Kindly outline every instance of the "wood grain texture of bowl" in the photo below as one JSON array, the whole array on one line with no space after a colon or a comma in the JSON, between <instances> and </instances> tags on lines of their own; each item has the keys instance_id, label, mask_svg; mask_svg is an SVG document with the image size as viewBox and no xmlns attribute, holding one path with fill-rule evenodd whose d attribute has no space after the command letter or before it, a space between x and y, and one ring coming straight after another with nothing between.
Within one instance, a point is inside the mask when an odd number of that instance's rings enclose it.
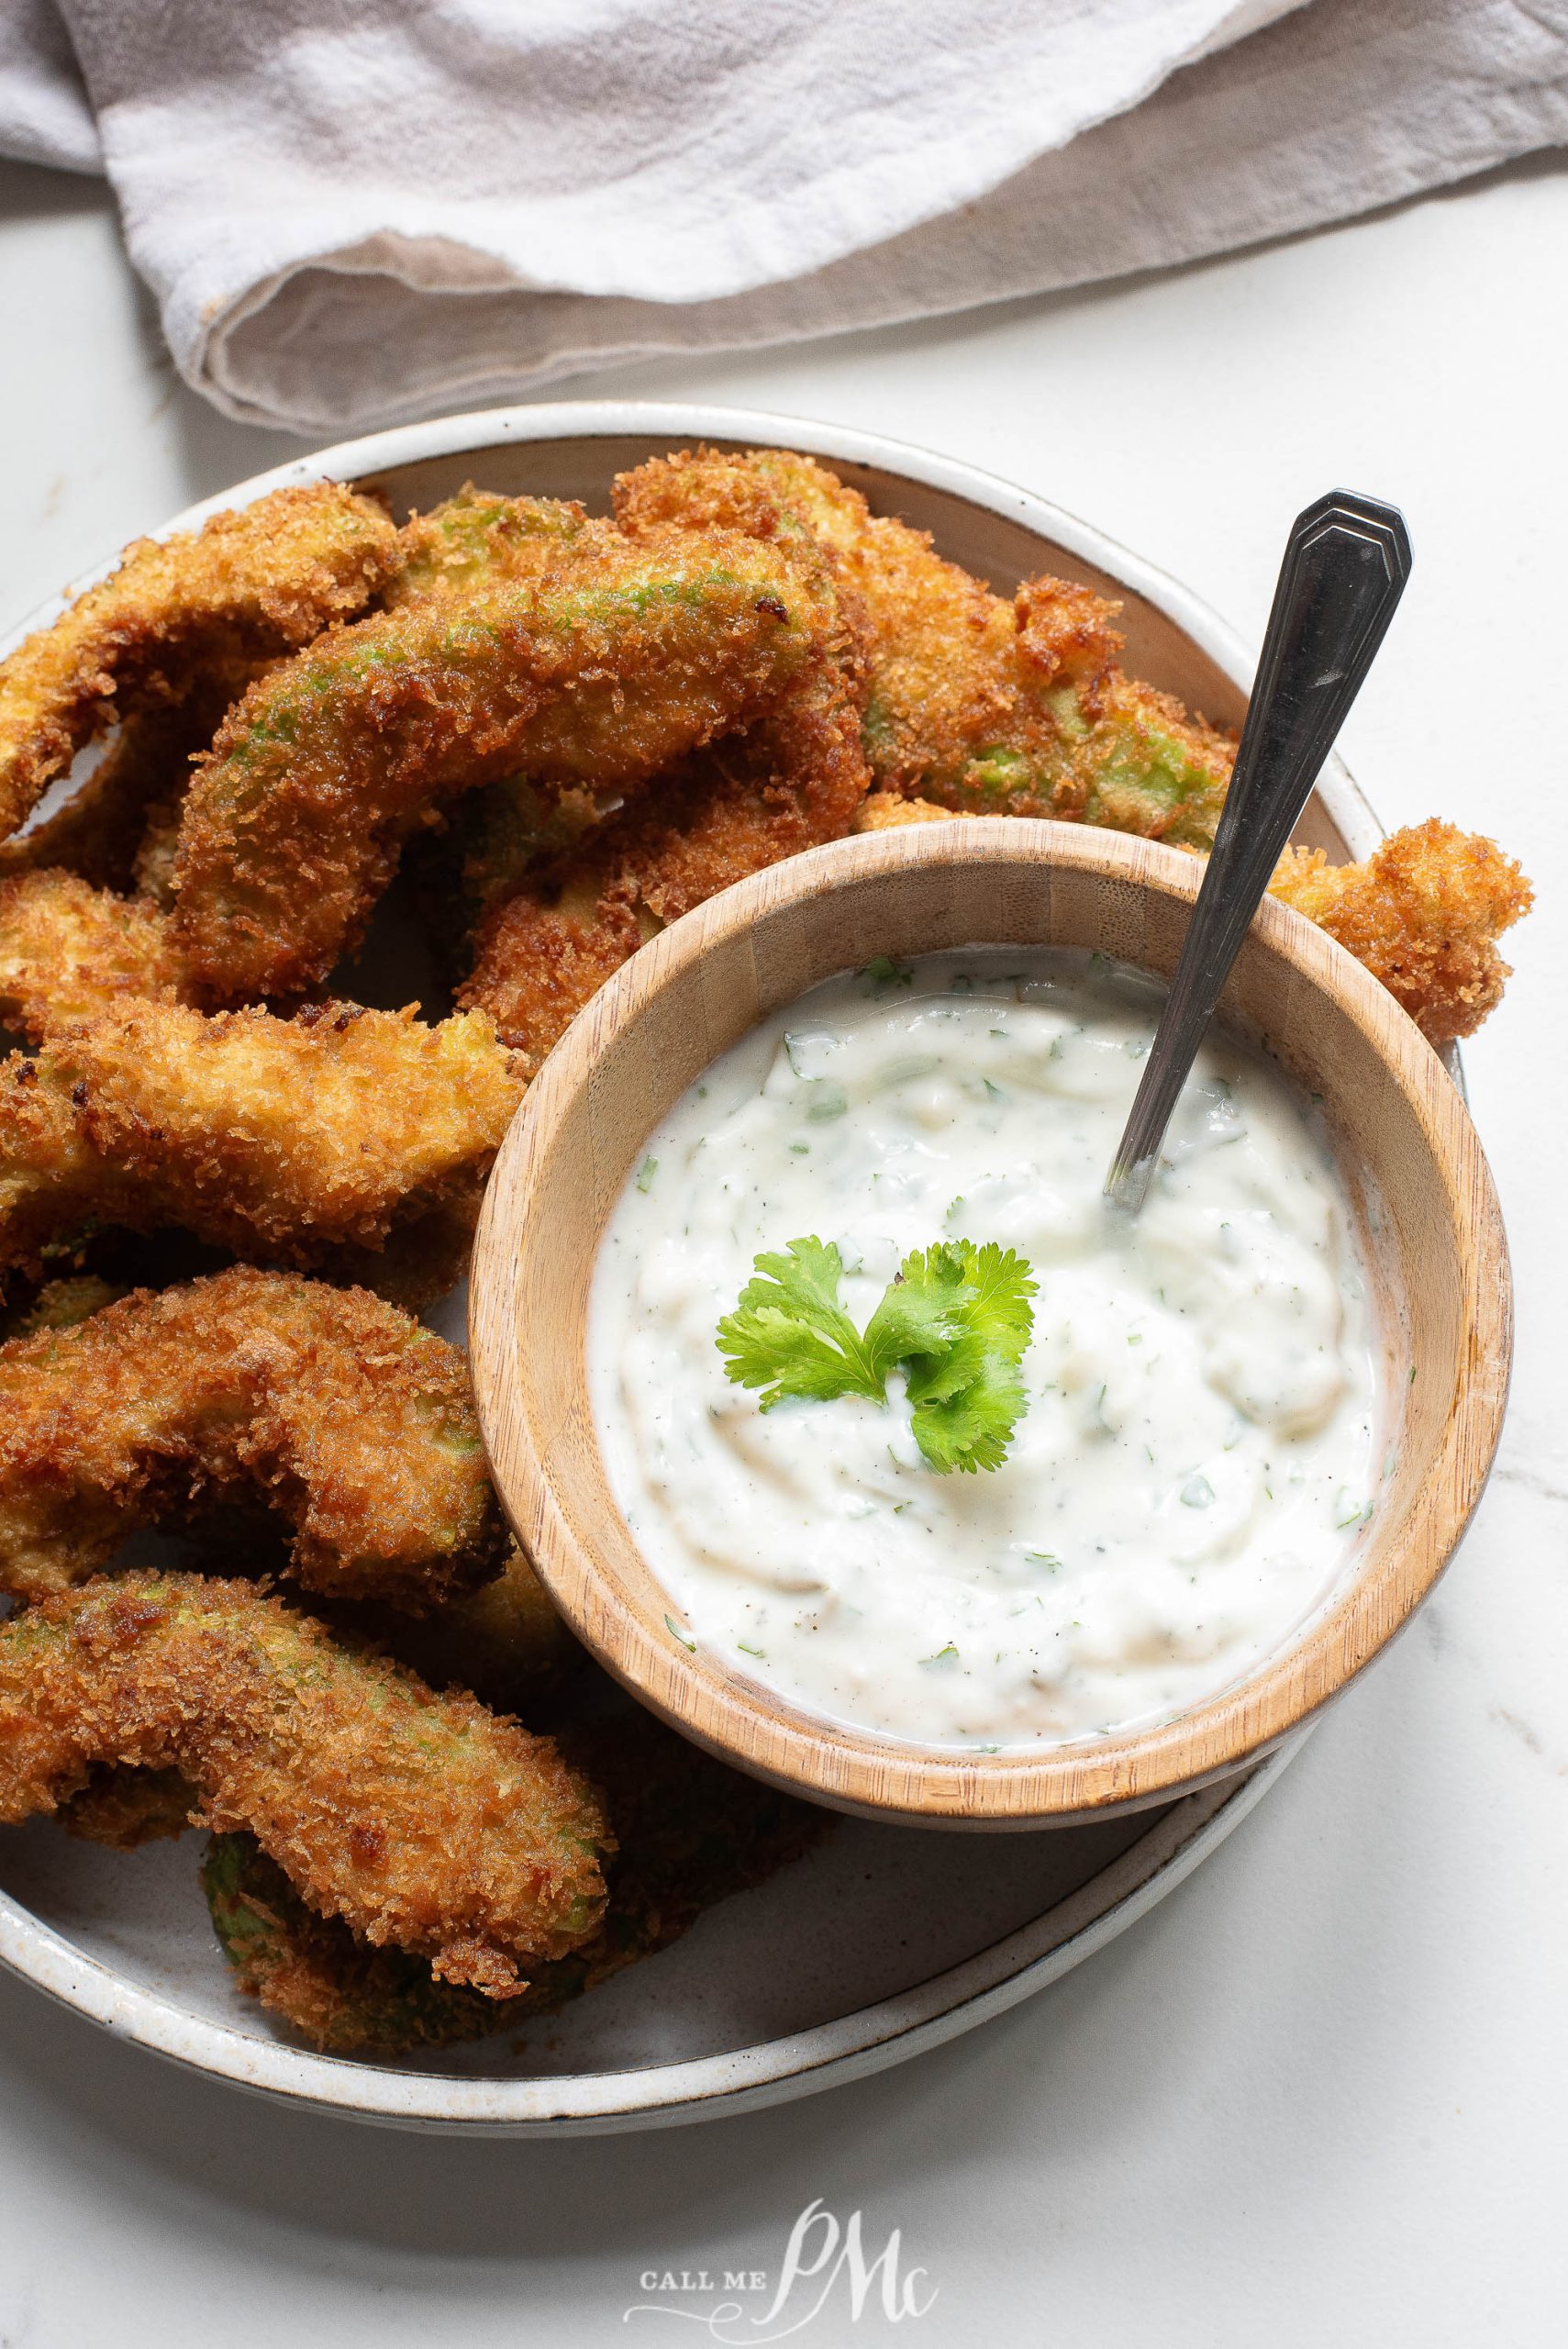
<instances>
[{"instance_id":1,"label":"wood grain texture of bowl","mask_svg":"<svg viewBox=\"0 0 1568 2349\"><path fill-rule=\"evenodd\" d=\"M1511 1348L1509 1273L1499 1210L1480 1145L1456 1088L1413 1024L1352 957L1290 909L1267 901L1254 924L1222 1001L1222 1018L1321 1102L1374 1281L1392 1472L1340 1591L1286 1647L1240 1683L1162 1726L1026 1753L942 1752L830 1722L796 1707L670 1626L679 1612L643 1560L608 1489L587 1391L584 1331L592 1268L606 1221L652 1129L717 1055L812 985L871 960L981 944L1091 947L1162 976L1172 972L1202 869L1196 859L1137 840L1057 823L961 818L840 841L735 886L653 941L595 997L547 1061L507 1138L491 1181L473 1265L469 1326L476 1390L495 1476L512 1522L573 1630L638 1697L697 1742L752 1773L854 1813L940 1825L1024 1828L1072 1822L1173 1798L1255 1761L1335 1697L1407 1620L1446 1564L1483 1490L1499 1434Z\"/></svg>"}]
</instances>

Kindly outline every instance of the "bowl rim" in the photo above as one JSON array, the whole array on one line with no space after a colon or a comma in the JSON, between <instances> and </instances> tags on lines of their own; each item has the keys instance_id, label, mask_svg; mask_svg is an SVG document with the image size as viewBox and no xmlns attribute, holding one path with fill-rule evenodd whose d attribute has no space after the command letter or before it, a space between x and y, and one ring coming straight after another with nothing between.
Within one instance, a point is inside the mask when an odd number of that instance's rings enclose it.
<instances>
[{"instance_id":1,"label":"bowl rim","mask_svg":"<svg viewBox=\"0 0 1568 2349\"><path fill-rule=\"evenodd\" d=\"M640 1702L724 1760L813 1799L864 1816L946 1827L1025 1829L1106 1816L1171 1799L1233 1774L1266 1754L1336 1698L1409 1620L1445 1569L1484 1492L1500 1434L1511 1354L1511 1289L1500 1212L1478 1135L1434 1052L1378 982L1346 951L1292 908L1266 898L1251 933L1347 1018L1386 1068L1409 1108L1443 1186L1456 1252L1469 1361L1493 1365L1495 1375L1457 1384L1434 1453L1423 1463L1400 1546L1373 1574L1354 1572L1269 1658L1172 1721L1033 1752L981 1753L917 1745L816 1715L735 1668L715 1649L679 1654L627 1610L558 1493L549 1433L537 1424L519 1367L515 1302L549 1241L530 1204L556 1147L589 1102L597 1072L612 1052L625 1051L646 1016L719 948L745 939L779 910L914 869L975 867L1089 874L1190 907L1203 877L1199 859L1140 839L1056 821L959 818L875 831L820 847L734 885L658 935L600 989L548 1056L508 1130L488 1186L470 1275L469 1335L476 1401L496 1486L515 1531L572 1630ZM598 1442L590 1409L573 1410L573 1442Z\"/></svg>"}]
</instances>

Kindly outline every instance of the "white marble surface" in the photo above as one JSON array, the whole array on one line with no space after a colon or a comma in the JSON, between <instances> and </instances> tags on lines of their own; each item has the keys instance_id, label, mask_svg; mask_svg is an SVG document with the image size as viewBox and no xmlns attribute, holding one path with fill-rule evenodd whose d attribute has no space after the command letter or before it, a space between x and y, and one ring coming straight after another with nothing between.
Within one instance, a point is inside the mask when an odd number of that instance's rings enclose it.
<instances>
[{"instance_id":1,"label":"white marble surface","mask_svg":"<svg viewBox=\"0 0 1568 2349\"><path fill-rule=\"evenodd\" d=\"M1151 282L772 355L618 371L603 390L727 399L869 425L976 460L1077 509L1181 574L1255 637L1285 523L1306 499L1341 481L1401 501L1418 551L1413 587L1343 747L1387 824L1440 812L1502 836L1540 886L1507 1008L1467 1055L1474 1109L1501 1184L1520 1286L1516 1395L1498 1473L1462 1557L1413 1631L1331 1717L1277 1791L1195 1880L1095 1962L1018 2012L892 2075L768 2115L652 2136L547 2146L412 2139L287 2114L172 2071L0 1979L0 2341L6 2349L196 2349L222 2338L272 2345L594 2343L704 2335L662 2315L623 2322L645 2269L776 2267L791 2221L814 2198L862 2214L873 2249L896 2226L936 2302L899 2332L918 2349L1304 2349L1325 2339L1408 2349L1560 2343L1568 2292L1564 2199L1568 1801L1568 1467L1562 1020L1568 891L1561 677L1568 498L1562 393L1568 364L1568 173L1558 158L1351 228ZM173 380L94 187L0 165L0 615L8 619L139 528L286 453L294 444L217 419ZM886 2332L875 2300L857 2324L841 2295L798 2337L824 2344Z\"/></svg>"}]
</instances>

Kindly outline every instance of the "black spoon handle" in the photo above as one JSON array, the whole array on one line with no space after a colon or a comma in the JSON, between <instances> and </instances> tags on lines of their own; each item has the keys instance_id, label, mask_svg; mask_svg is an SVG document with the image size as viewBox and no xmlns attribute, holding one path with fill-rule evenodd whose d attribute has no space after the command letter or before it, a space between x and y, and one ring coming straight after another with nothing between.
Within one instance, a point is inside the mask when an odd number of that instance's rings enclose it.
<instances>
[{"instance_id":1,"label":"black spoon handle","mask_svg":"<svg viewBox=\"0 0 1568 2349\"><path fill-rule=\"evenodd\" d=\"M1142 1202L1173 1111L1244 935L1352 701L1372 665L1409 574L1412 551L1399 510L1352 493L1336 491L1299 515L1288 540L1228 796L1167 1000L1106 1186L1107 1197L1135 1211Z\"/></svg>"}]
</instances>

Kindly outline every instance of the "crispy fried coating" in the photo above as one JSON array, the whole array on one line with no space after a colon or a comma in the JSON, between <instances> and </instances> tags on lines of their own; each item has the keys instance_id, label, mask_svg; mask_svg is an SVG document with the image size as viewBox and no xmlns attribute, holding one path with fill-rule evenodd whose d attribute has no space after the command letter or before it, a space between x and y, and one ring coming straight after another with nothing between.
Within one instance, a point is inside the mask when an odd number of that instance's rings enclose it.
<instances>
[{"instance_id":1,"label":"crispy fried coating","mask_svg":"<svg viewBox=\"0 0 1568 2349\"><path fill-rule=\"evenodd\" d=\"M528 1992L506 2006L436 1980L427 1961L399 1950L370 1947L339 1922L317 1915L249 1836L215 1837L201 1872L212 1921L239 1987L324 2051L389 2057L471 2039L562 2005L679 1938L713 1905L764 1880L819 1841L831 1825L828 1815L730 1771L645 1716L628 1715L594 1737L561 1732L562 1744L603 1789L619 1849L605 1865L609 1901L598 1930L571 1955L531 1968Z\"/></svg>"},{"instance_id":2,"label":"crispy fried coating","mask_svg":"<svg viewBox=\"0 0 1568 2349\"><path fill-rule=\"evenodd\" d=\"M115 1281L95 1272L76 1272L44 1280L28 1303L10 1308L0 1321L0 1340L73 1327L128 1293L129 1284Z\"/></svg>"},{"instance_id":3,"label":"crispy fried coating","mask_svg":"<svg viewBox=\"0 0 1568 2349\"><path fill-rule=\"evenodd\" d=\"M108 1167L87 1140L68 1087L48 1063L16 1053L0 1063L0 1274L17 1270L38 1279L76 1254L84 1239L104 1225L146 1233L166 1220L159 1202L149 1197L145 1186Z\"/></svg>"},{"instance_id":4,"label":"crispy fried coating","mask_svg":"<svg viewBox=\"0 0 1568 2349\"><path fill-rule=\"evenodd\" d=\"M614 505L622 527L633 535L678 524L741 529L786 545L806 532L832 552L846 587L862 602L869 631L873 684L863 726L866 751L880 787L942 802L957 812L996 812L1075 818L1203 849L1210 846L1231 764L1231 745L1171 698L1124 676L1118 662L1123 641L1111 625L1118 608L1078 585L1044 576L1025 583L1010 604L935 552L929 535L870 511L863 498L811 459L781 451L760 450L740 457L701 450L651 462L617 481Z\"/></svg>"},{"instance_id":5,"label":"crispy fried coating","mask_svg":"<svg viewBox=\"0 0 1568 2349\"><path fill-rule=\"evenodd\" d=\"M0 843L0 874L61 866L98 888L126 893L135 888L150 828L159 833L177 824L178 809L189 779L191 757L209 745L226 711L259 673L259 663L244 663L199 675L179 702L154 705L129 716L90 774L54 812Z\"/></svg>"},{"instance_id":6,"label":"crispy fried coating","mask_svg":"<svg viewBox=\"0 0 1568 2349\"><path fill-rule=\"evenodd\" d=\"M194 535L135 541L111 577L79 598L61 618L29 638L0 665L0 836L16 831L46 786L94 732L150 703L179 698L202 666L269 656L306 644L330 622L360 610L398 563L398 536L382 507L338 484L324 484L272 493L241 510L217 515Z\"/></svg>"},{"instance_id":7,"label":"crispy fried coating","mask_svg":"<svg viewBox=\"0 0 1568 2349\"><path fill-rule=\"evenodd\" d=\"M599 1854L609 1839L597 1798L552 1746L455 1691L438 1696L390 1660L332 1637L322 1625L244 1580L141 1572L51 1598L0 1626L0 1822L54 1809L106 1762L179 1773L198 1790L206 1822L217 1831L250 1831L316 1910L339 1919L368 1942L417 1952L441 1978L506 1999L520 1987L520 1968L561 1959L595 1930L605 1904Z\"/></svg>"},{"instance_id":8,"label":"crispy fried coating","mask_svg":"<svg viewBox=\"0 0 1568 2349\"><path fill-rule=\"evenodd\" d=\"M1437 1046L1472 1034L1500 999L1509 969L1497 952L1496 938L1530 908L1534 894L1520 867L1492 841L1435 819L1392 834L1365 863L1331 866L1320 851L1288 850L1271 884L1271 892L1323 928L1369 969Z\"/></svg>"},{"instance_id":9,"label":"crispy fried coating","mask_svg":"<svg viewBox=\"0 0 1568 2349\"><path fill-rule=\"evenodd\" d=\"M17 874L0 880L0 1021L39 1041L60 1023L90 1018L126 997L146 997L170 1005L190 997L179 951L167 916L148 899L117 896L64 870L51 868Z\"/></svg>"},{"instance_id":10,"label":"crispy fried coating","mask_svg":"<svg viewBox=\"0 0 1568 2349\"><path fill-rule=\"evenodd\" d=\"M460 1276L485 1174L522 1093L521 1070L484 1013L461 1013L433 1027L414 1017L338 1003L309 1005L287 1020L257 1009L209 1017L173 1004L130 1000L53 1035L36 1059L0 1063L0 1263L40 1272L46 1246L69 1241L86 1220L145 1232L173 1225L251 1261L327 1271L426 1299ZM423 1266L439 1264L450 1275L433 1290ZM396 1240L395 1258L374 1262Z\"/></svg>"},{"instance_id":11,"label":"crispy fried coating","mask_svg":"<svg viewBox=\"0 0 1568 2349\"><path fill-rule=\"evenodd\" d=\"M478 490L472 483L426 514L413 516L398 534L403 567L385 590L384 600L388 608L437 595L459 597L503 579L518 579L531 575L584 535L588 517L577 502L520 497L511 498Z\"/></svg>"},{"instance_id":12,"label":"crispy fried coating","mask_svg":"<svg viewBox=\"0 0 1568 2349\"><path fill-rule=\"evenodd\" d=\"M70 1087L88 1141L117 1171L156 1186L183 1224L220 1244L309 1264L328 1243L382 1244L395 1218L416 1214L486 1171L523 1093L521 1075L485 1014L463 1011L434 1026L417 1020L413 1007L395 1014L338 1002L307 1005L287 1019L257 1008L208 1016L176 1005L135 1000L55 1036L47 1057Z\"/></svg>"},{"instance_id":13,"label":"crispy fried coating","mask_svg":"<svg viewBox=\"0 0 1568 2349\"><path fill-rule=\"evenodd\" d=\"M892 791L873 791L857 810L852 829L856 835L937 821L951 821L959 811L925 799L906 797Z\"/></svg>"},{"instance_id":14,"label":"crispy fried coating","mask_svg":"<svg viewBox=\"0 0 1568 2349\"><path fill-rule=\"evenodd\" d=\"M497 907L479 932L473 971L458 992L459 1002L486 1009L532 1072L595 991L654 932L738 880L850 830L870 780L859 737L863 685L850 646L844 658L821 661L748 736L728 736L644 794L620 815L587 832L578 847L544 864Z\"/></svg>"},{"instance_id":15,"label":"crispy fried coating","mask_svg":"<svg viewBox=\"0 0 1568 2349\"><path fill-rule=\"evenodd\" d=\"M330 633L254 687L226 722L186 800L174 874L176 926L191 968L200 982L232 1000L292 992L317 982L357 940L408 838L443 800L522 768L557 785L628 789L767 706L818 654L832 612L815 569L754 540L671 531L633 544L606 524L590 524L543 570L462 596L433 595Z\"/></svg>"},{"instance_id":16,"label":"crispy fried coating","mask_svg":"<svg viewBox=\"0 0 1568 2349\"><path fill-rule=\"evenodd\" d=\"M480 1579L497 1564L505 1543L462 1355L404 1313L364 1292L239 1266L169 1291L136 1291L75 1327L17 1339L0 1348L0 1588L32 1601L97 1573L128 1532L204 1502L249 1490L272 1502L293 1529L292 1572L306 1586L347 1597L376 1598L415 1612Z\"/></svg>"}]
</instances>

